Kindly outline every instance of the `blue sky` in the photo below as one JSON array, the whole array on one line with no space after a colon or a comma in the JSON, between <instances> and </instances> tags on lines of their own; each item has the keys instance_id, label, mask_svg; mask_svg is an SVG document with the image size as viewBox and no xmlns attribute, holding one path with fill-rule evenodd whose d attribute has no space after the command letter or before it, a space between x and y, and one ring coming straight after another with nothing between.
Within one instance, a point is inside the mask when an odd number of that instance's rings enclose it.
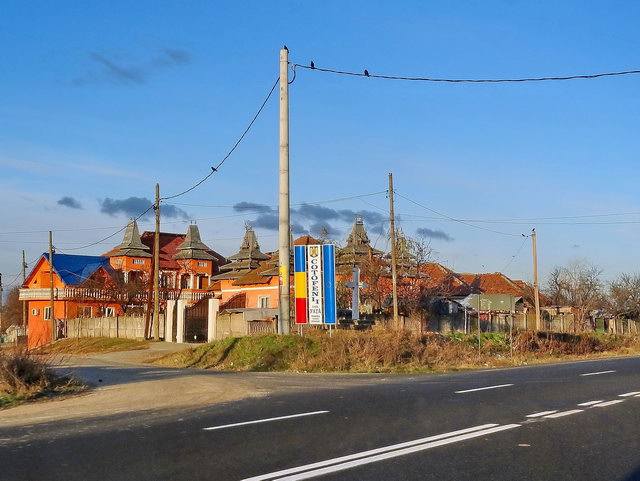
<instances>
[{"instance_id":1,"label":"blue sky","mask_svg":"<svg viewBox=\"0 0 640 481\"><path fill-rule=\"evenodd\" d=\"M152 198L155 181L160 183L163 195L176 193L193 184L226 154L262 101L278 74L278 49L288 44L293 62L375 73L443 77L483 78L581 74L640 68L640 3L631 1L465 1L181 2L16 2L4 6L0 21L0 44L4 46L0 70L0 221L0 269L7 284L19 271L22 248L30 261L47 248L46 231L54 228L54 244L62 250L98 240L126 223L132 197ZM640 76L525 84L432 84L345 77L300 69L291 89L291 201L314 202L382 191L392 170L397 193L453 218L478 220L513 219L640 212L637 196L638 116L640 109ZM639 224L550 225L548 220L474 224L513 235L501 235L453 222L398 197L396 207L403 230L413 236L419 228L437 232L431 241L438 260L458 271L491 272L504 269L513 278L531 279L530 245L526 243L512 263L508 264L523 242L519 235L538 229L540 269L543 277L554 265L585 257L601 267L607 280L622 272L636 271ZM271 206L277 203L278 123L277 98L273 97L243 143L212 179L176 203L218 206L175 205L162 230L184 233L189 218L197 219L204 239L213 249L228 255L236 251L246 221L256 221L258 214L232 208L241 201ZM362 198L322 205L334 212L308 209L295 215L301 228L308 229L326 219L342 241L348 230L348 211L367 211L371 220L388 208L384 193ZM640 214L608 217L568 219L564 222L640 222ZM256 226L264 250L276 248L276 231ZM100 254L121 240L117 237L77 253ZM385 234L370 233L379 248L387 244Z\"/></svg>"}]
</instances>

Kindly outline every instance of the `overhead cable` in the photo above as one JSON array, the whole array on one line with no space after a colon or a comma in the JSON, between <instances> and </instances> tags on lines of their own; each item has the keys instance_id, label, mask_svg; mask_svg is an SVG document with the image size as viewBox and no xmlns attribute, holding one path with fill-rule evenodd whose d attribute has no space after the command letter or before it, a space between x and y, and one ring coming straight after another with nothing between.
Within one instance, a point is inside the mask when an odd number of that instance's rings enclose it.
<instances>
[{"instance_id":1,"label":"overhead cable","mask_svg":"<svg viewBox=\"0 0 640 481\"><path fill-rule=\"evenodd\" d=\"M436 214L440 216L467 226L478 229L502 235L515 237L519 237L525 234L517 234L504 232L486 228L469 223L459 219L454 218L430 208L411 199L398 193L394 189L394 193L398 196L418 206Z\"/></svg>"},{"instance_id":2,"label":"overhead cable","mask_svg":"<svg viewBox=\"0 0 640 481\"><path fill-rule=\"evenodd\" d=\"M193 190L199 186L212 176L218 170L237 148L251 128L263 110L274 91L279 82L279 78L277 78L260 107L237 141L220 162L215 166L211 167L211 171L201 180L189 188L179 193L169 196L163 197L159 200L167 200L179 197Z\"/></svg>"},{"instance_id":3,"label":"overhead cable","mask_svg":"<svg viewBox=\"0 0 640 481\"><path fill-rule=\"evenodd\" d=\"M346 71L299 64L297 63L291 63L292 66L310 70L349 76L375 78L393 80L416 81L451 83L510 83L571 80L578 79L594 79L604 77L608 77L640 74L640 70L632 70L580 75L534 77L516 78L473 79L465 78L449 78L419 77L373 74L366 70L362 72Z\"/></svg>"}]
</instances>

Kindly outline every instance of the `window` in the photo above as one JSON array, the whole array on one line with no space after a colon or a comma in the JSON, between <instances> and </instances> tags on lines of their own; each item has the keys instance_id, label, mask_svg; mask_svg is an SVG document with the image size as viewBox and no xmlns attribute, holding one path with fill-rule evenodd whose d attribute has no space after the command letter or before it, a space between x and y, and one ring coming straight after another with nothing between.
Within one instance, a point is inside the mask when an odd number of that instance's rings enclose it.
<instances>
[{"instance_id":1,"label":"window","mask_svg":"<svg viewBox=\"0 0 640 481\"><path fill-rule=\"evenodd\" d=\"M104 316L107 317L113 317L115 316L114 309L113 307L106 307L104 311Z\"/></svg>"},{"instance_id":2,"label":"window","mask_svg":"<svg viewBox=\"0 0 640 481\"><path fill-rule=\"evenodd\" d=\"M133 264L143 265L144 263L144 259L133 259Z\"/></svg>"},{"instance_id":3,"label":"window","mask_svg":"<svg viewBox=\"0 0 640 481\"><path fill-rule=\"evenodd\" d=\"M44 308L44 315L43 319L46 320L51 320L51 307L49 306L45 307Z\"/></svg>"},{"instance_id":4,"label":"window","mask_svg":"<svg viewBox=\"0 0 640 481\"><path fill-rule=\"evenodd\" d=\"M34 308L32 310L32 316L39 316L40 312L40 309Z\"/></svg>"},{"instance_id":5,"label":"window","mask_svg":"<svg viewBox=\"0 0 640 481\"><path fill-rule=\"evenodd\" d=\"M205 262L198 262L198 266L201 267L207 267L207 263Z\"/></svg>"},{"instance_id":6,"label":"window","mask_svg":"<svg viewBox=\"0 0 640 481\"><path fill-rule=\"evenodd\" d=\"M92 308L89 306L80 306L78 309L78 317L81 318L91 318L92 316Z\"/></svg>"},{"instance_id":7,"label":"window","mask_svg":"<svg viewBox=\"0 0 640 481\"><path fill-rule=\"evenodd\" d=\"M261 308L269 308L270 306L270 297L268 296L258 296L258 307Z\"/></svg>"},{"instance_id":8,"label":"window","mask_svg":"<svg viewBox=\"0 0 640 481\"><path fill-rule=\"evenodd\" d=\"M115 264L119 265L122 264L122 259L116 259L114 260Z\"/></svg>"}]
</instances>

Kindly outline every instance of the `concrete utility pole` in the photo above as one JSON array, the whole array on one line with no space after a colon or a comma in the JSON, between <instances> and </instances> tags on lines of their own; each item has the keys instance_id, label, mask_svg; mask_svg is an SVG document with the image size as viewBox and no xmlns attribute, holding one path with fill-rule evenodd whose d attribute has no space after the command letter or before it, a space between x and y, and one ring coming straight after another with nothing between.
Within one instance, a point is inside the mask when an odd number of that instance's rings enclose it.
<instances>
[{"instance_id":1,"label":"concrete utility pole","mask_svg":"<svg viewBox=\"0 0 640 481\"><path fill-rule=\"evenodd\" d=\"M23 286L26 281L26 268L27 266L26 261L25 252L26 251L22 250L22 272ZM25 327L26 325L26 313L27 301L22 301L22 326Z\"/></svg>"},{"instance_id":2,"label":"concrete utility pole","mask_svg":"<svg viewBox=\"0 0 640 481\"><path fill-rule=\"evenodd\" d=\"M534 227L531 234L532 240L533 266L534 297L535 308L536 324L536 330L542 330L541 321L540 311L539 290L538 272L537 251L537 244L536 239L537 235Z\"/></svg>"},{"instance_id":3,"label":"concrete utility pole","mask_svg":"<svg viewBox=\"0 0 640 481\"><path fill-rule=\"evenodd\" d=\"M400 328L399 321L397 290L397 274L396 251L396 232L395 225L393 187L393 179L392 172L388 174L389 187L388 194L389 192L390 215L391 264L392 274L392 288L393 310L393 314L394 324L396 328Z\"/></svg>"},{"instance_id":4,"label":"concrete utility pole","mask_svg":"<svg viewBox=\"0 0 640 481\"><path fill-rule=\"evenodd\" d=\"M153 338L155 341L159 341L159 273L159 258L160 244L159 240L160 234L160 197L159 184L157 183L155 187L155 201L154 205L155 217L155 230L154 241L153 264L153 285L154 293L153 316Z\"/></svg>"},{"instance_id":5,"label":"concrete utility pole","mask_svg":"<svg viewBox=\"0 0 640 481\"><path fill-rule=\"evenodd\" d=\"M280 93L279 138L279 281L279 303L278 334L289 334L290 325L290 215L289 178L289 110L288 87L288 50L285 46L280 52L280 77L279 81Z\"/></svg>"},{"instance_id":6,"label":"concrete utility pole","mask_svg":"<svg viewBox=\"0 0 640 481\"><path fill-rule=\"evenodd\" d=\"M51 333L51 340L54 341L56 340L56 328L54 308L54 285L53 262L53 255L54 253L52 239L52 231L49 231L49 247L50 281L50 311Z\"/></svg>"}]
</instances>

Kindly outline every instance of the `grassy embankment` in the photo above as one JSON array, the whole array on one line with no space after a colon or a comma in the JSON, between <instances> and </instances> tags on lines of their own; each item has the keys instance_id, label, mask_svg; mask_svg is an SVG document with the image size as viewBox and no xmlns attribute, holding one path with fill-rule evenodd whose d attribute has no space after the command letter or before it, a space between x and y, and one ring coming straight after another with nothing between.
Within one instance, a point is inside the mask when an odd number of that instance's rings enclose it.
<instances>
[{"instance_id":1,"label":"grassy embankment","mask_svg":"<svg viewBox=\"0 0 640 481\"><path fill-rule=\"evenodd\" d=\"M58 375L49 368L47 358L43 356L35 356L22 349L1 349L0 354L0 409L14 406L23 402L39 398L44 398L64 394L76 393L86 389L84 385L72 379Z\"/></svg>"},{"instance_id":2,"label":"grassy embankment","mask_svg":"<svg viewBox=\"0 0 640 481\"><path fill-rule=\"evenodd\" d=\"M37 352L41 354L65 355L76 354L102 353L123 351L149 349L149 343L152 341L118 338L97 337L93 338L72 338L62 339L41 348Z\"/></svg>"},{"instance_id":3,"label":"grassy embankment","mask_svg":"<svg viewBox=\"0 0 640 481\"><path fill-rule=\"evenodd\" d=\"M562 334L523 332L514 335L513 358L508 334L488 333L481 337L482 350L479 355L477 336L460 334L450 335L431 334L417 335L404 331L374 331L334 331L332 338L317 330L303 337L291 335L287 336L265 335L225 339L157 359L154 363L166 366L245 371L366 372L431 372L516 365L636 354L640 353L640 338L634 338L601 334Z\"/></svg>"}]
</instances>

